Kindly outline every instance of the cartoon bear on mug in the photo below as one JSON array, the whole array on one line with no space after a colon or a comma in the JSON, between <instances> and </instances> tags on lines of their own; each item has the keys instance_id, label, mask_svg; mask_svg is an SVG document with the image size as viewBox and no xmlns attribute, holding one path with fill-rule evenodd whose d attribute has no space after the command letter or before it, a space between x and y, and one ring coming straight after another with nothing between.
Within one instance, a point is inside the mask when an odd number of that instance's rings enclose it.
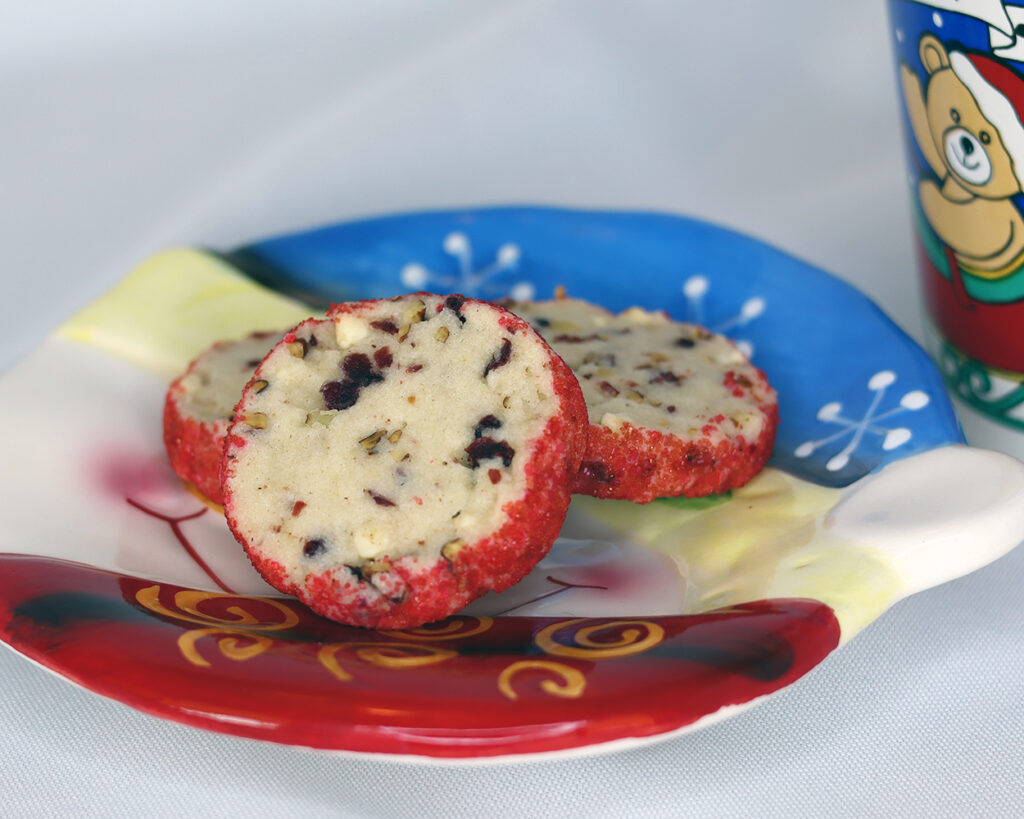
<instances>
[{"instance_id":1,"label":"cartoon bear on mug","mask_svg":"<svg viewBox=\"0 0 1024 819\"><path fill-rule=\"evenodd\" d=\"M986 55L946 47L934 36L926 33L919 42L919 54L928 78L924 87L916 71L905 64L900 66L900 80L913 135L935 177L925 174L918 183L917 194L923 214L939 239L947 246L951 279L962 306L969 307L971 277L994 283L1024 269L1024 218L1012 199L1024 190L1024 129L1019 112L1024 112L1024 79L1007 66Z\"/></svg>"}]
</instances>

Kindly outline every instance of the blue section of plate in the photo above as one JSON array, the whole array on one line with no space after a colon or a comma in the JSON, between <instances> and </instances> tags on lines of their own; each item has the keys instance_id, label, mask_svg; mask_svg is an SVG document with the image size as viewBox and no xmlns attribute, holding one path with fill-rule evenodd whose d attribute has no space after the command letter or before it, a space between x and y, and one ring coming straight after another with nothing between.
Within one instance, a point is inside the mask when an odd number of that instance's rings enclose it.
<instances>
[{"instance_id":1,"label":"blue section of plate","mask_svg":"<svg viewBox=\"0 0 1024 819\"><path fill-rule=\"evenodd\" d=\"M224 255L229 260L267 285L315 303L390 296L409 291L457 292L481 298L550 298L557 287L615 310L635 305L664 310L678 320L697 322L731 337L747 349L778 390L781 420L772 465L825 486L844 486L888 462L943 445L964 441L938 372L924 352L859 291L837 279L752 238L693 219L662 214L515 207L415 213L350 222L257 242Z\"/></svg>"}]
</instances>

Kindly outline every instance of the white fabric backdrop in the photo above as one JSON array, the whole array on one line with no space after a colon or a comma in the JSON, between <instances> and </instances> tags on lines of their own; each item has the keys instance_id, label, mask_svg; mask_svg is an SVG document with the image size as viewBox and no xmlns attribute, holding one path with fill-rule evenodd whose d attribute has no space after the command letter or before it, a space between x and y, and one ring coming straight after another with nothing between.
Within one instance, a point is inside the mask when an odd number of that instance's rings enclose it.
<instances>
[{"instance_id":1,"label":"white fabric backdrop","mask_svg":"<svg viewBox=\"0 0 1024 819\"><path fill-rule=\"evenodd\" d=\"M665 210L690 214L751 233L858 284L912 334L921 335L885 4L738 0L730 3L616 2L314 2L158 2L41 0L0 7L0 170L4 229L0 250L0 372L28 351L58 323L152 252L177 243L226 247L265 234L351 217L426 207L519 202ZM700 732L628 752L583 759L472 768L353 759L219 736L161 721L72 687L7 650L0 650L0 815L5 816L549 816L1024 816L1024 548L988 568L903 602L799 683L751 711Z\"/></svg>"}]
</instances>

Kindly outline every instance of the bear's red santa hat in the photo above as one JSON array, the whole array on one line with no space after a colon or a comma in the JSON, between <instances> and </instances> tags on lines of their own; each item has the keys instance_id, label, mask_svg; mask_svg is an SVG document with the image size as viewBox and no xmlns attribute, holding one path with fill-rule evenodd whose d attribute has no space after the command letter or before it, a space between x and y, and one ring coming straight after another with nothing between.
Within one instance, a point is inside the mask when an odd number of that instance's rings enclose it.
<instances>
[{"instance_id":1,"label":"bear's red santa hat","mask_svg":"<svg viewBox=\"0 0 1024 819\"><path fill-rule=\"evenodd\" d=\"M999 136L1011 159L1017 179L1024 189L1024 77L1000 62L983 54L973 52L951 51L949 55L951 66L955 74L968 89L977 102L982 113L998 131Z\"/></svg>"}]
</instances>

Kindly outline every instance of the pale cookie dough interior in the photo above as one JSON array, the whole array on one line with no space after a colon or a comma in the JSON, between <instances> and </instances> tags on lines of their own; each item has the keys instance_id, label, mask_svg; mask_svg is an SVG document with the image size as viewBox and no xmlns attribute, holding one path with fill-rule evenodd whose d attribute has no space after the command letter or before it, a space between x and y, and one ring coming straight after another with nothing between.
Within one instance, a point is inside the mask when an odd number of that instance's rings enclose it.
<instances>
[{"instance_id":1,"label":"pale cookie dough interior","mask_svg":"<svg viewBox=\"0 0 1024 819\"><path fill-rule=\"evenodd\" d=\"M504 519L502 508L524 492L531 447L559 406L550 369L550 352L532 335L500 327L498 309L470 302L453 309L434 296L377 303L371 312L301 325L295 341L280 347L263 363L235 430L248 444L238 447L231 490L246 538L266 556L283 564L295 580L342 563L354 566L415 554L429 558L448 557L494 530Z\"/></svg>"},{"instance_id":2,"label":"pale cookie dough interior","mask_svg":"<svg viewBox=\"0 0 1024 819\"><path fill-rule=\"evenodd\" d=\"M686 438L700 438L713 444L742 435L746 440L757 440L767 420L755 404L774 403L774 393L740 351L725 338L696 325L674 322L663 313L633 308L616 315L588 302L568 298L545 302L515 303L507 306L534 326L577 375L585 398L590 422L616 431L625 422Z\"/></svg>"},{"instance_id":3,"label":"pale cookie dough interior","mask_svg":"<svg viewBox=\"0 0 1024 819\"><path fill-rule=\"evenodd\" d=\"M243 388L252 376L261 360L283 336L283 332L265 332L253 334L237 341L219 343L198 358L194 367L179 381L182 388L179 410L183 415L201 422L212 422L229 419L242 393Z\"/></svg>"}]
</instances>

